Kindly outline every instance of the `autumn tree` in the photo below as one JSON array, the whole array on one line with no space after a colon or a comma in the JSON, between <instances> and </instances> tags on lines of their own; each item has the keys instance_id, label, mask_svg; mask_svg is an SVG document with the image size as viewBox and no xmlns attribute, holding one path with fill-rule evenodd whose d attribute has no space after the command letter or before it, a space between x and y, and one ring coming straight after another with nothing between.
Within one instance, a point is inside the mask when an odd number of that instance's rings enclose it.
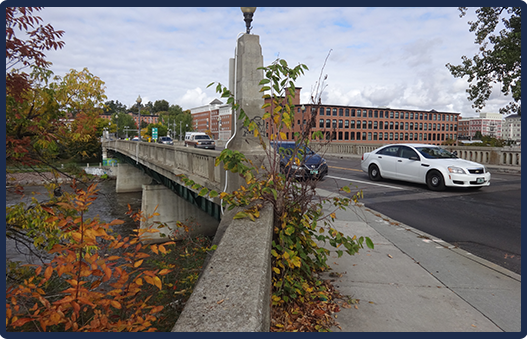
<instances>
[{"instance_id":1,"label":"autumn tree","mask_svg":"<svg viewBox=\"0 0 527 339\"><path fill-rule=\"evenodd\" d=\"M56 31L50 24L42 25L42 18L34 14L42 9L42 7L6 7L6 94L11 96L18 101L23 100L20 96L30 85L27 73L22 71L32 65L43 68L47 68L51 63L45 59L44 51L54 49L56 50L64 46L64 42L59 40L63 36L64 31Z\"/></svg>"},{"instance_id":2,"label":"autumn tree","mask_svg":"<svg viewBox=\"0 0 527 339\"><path fill-rule=\"evenodd\" d=\"M513 101L509 102L506 106L500 109L501 113L521 113L521 9L517 7L483 7L476 10L477 21L469 23L471 32L475 32L476 38L474 42L480 46L477 54L470 59L466 56L462 56L462 64L455 66L449 63L446 66L454 77L461 78L468 76L469 87L467 91L469 100L473 102L472 107L479 111L484 107L492 92L494 83L501 83L501 92L505 95L512 94ZM460 17L466 16L468 7L460 7ZM501 23L503 28L496 32Z\"/></svg>"}]
</instances>

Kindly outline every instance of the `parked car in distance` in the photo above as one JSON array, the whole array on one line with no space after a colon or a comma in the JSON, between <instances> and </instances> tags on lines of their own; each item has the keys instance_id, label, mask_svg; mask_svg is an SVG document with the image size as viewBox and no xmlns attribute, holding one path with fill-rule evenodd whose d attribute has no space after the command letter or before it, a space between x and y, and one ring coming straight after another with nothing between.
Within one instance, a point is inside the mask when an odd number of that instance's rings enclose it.
<instances>
[{"instance_id":1,"label":"parked car in distance","mask_svg":"<svg viewBox=\"0 0 527 339\"><path fill-rule=\"evenodd\" d=\"M280 169L282 173L300 179L321 179L328 174L328 167L325 159L313 151L308 147L304 145L298 145L294 142L288 142L285 141L281 142L272 142L271 146L277 151L280 156ZM292 158L295 153L295 148L299 148L296 153L301 156L296 156L300 163L298 163Z\"/></svg>"},{"instance_id":2,"label":"parked car in distance","mask_svg":"<svg viewBox=\"0 0 527 339\"><path fill-rule=\"evenodd\" d=\"M200 132L190 132L185 135L185 146L187 147L191 147L209 149L215 149L215 142L206 133Z\"/></svg>"},{"instance_id":3,"label":"parked car in distance","mask_svg":"<svg viewBox=\"0 0 527 339\"><path fill-rule=\"evenodd\" d=\"M458 158L456 155L438 146L425 144L410 144L393 144L384 146L362 155L361 166L362 170L367 173L371 180L377 181L383 178L426 184L430 190L437 191L443 190L447 187L466 187L478 189L490 185L491 175L482 164Z\"/></svg>"},{"instance_id":4,"label":"parked car in distance","mask_svg":"<svg viewBox=\"0 0 527 339\"><path fill-rule=\"evenodd\" d=\"M138 136L136 136L132 138L131 141L140 141Z\"/></svg>"},{"instance_id":5,"label":"parked car in distance","mask_svg":"<svg viewBox=\"0 0 527 339\"><path fill-rule=\"evenodd\" d=\"M171 137L167 136L162 136L157 139L157 142L160 143L169 145L173 145L173 139Z\"/></svg>"}]
</instances>

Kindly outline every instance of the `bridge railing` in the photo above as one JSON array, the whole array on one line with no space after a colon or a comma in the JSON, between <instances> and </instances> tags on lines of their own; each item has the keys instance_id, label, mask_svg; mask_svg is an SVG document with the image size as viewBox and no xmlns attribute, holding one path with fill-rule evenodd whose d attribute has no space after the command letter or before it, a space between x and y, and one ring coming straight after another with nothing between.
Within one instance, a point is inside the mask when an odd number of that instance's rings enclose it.
<instances>
[{"instance_id":1,"label":"bridge railing","mask_svg":"<svg viewBox=\"0 0 527 339\"><path fill-rule=\"evenodd\" d=\"M458 157L467 160L476 162L487 165L512 166L521 166L521 148L505 147L487 147L465 146L442 146L452 152L457 151ZM348 154L360 156L364 153L372 151L379 147L383 146L383 144L378 144L332 143L326 144L322 143L312 142L311 145L314 150L323 154Z\"/></svg>"},{"instance_id":2,"label":"bridge railing","mask_svg":"<svg viewBox=\"0 0 527 339\"><path fill-rule=\"evenodd\" d=\"M184 174L197 183L209 189L219 190L222 186L224 169L220 166L216 167L215 162L218 153L209 150L205 150L153 143L125 141L122 140L104 141L103 148L120 152L139 162L145 164L162 174L170 174L175 175Z\"/></svg>"}]
</instances>

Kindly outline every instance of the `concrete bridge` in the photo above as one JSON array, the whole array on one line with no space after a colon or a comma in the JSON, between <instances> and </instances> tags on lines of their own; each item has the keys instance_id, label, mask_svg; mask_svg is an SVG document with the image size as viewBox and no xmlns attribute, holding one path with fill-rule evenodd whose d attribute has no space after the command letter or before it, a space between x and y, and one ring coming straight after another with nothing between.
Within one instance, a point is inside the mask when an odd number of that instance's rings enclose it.
<instances>
[{"instance_id":1,"label":"concrete bridge","mask_svg":"<svg viewBox=\"0 0 527 339\"><path fill-rule=\"evenodd\" d=\"M236 210L222 216L219 198L209 199L199 196L199 190L184 185L179 176L183 174L198 184L221 193L225 188L226 173L222 166L215 166L215 161L220 152L152 143L116 140L103 142L103 155L121 159L117 169L116 192L142 191L142 210L146 215L153 214L155 207L160 215L142 223L143 229L156 221L168 225L161 232L168 235L177 229L176 222L180 221L192 225L192 233L215 236L214 242L218 247L203 271L191 298L173 331L269 331L270 307L269 295L271 286L270 257L273 217L272 210L268 205L262 212L261 217L256 223L243 220L231 220ZM460 157L490 165L509 166L513 169L521 166L521 150L508 148L462 147L448 147L451 151L456 150ZM320 147L323 154L359 156L380 146L353 144L328 144ZM143 240L150 242L166 241L162 236L150 236ZM219 308L217 301L228 300L226 304Z\"/></svg>"}]
</instances>

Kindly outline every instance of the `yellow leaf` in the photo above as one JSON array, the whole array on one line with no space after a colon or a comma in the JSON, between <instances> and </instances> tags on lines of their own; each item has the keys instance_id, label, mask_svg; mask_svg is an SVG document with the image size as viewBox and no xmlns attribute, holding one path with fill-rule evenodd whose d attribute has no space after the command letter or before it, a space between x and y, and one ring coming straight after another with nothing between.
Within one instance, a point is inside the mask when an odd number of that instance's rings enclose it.
<instances>
[{"instance_id":1,"label":"yellow leaf","mask_svg":"<svg viewBox=\"0 0 527 339\"><path fill-rule=\"evenodd\" d=\"M143 282L141 278L137 278L135 281L136 284L140 286L144 285L143 284Z\"/></svg>"},{"instance_id":2,"label":"yellow leaf","mask_svg":"<svg viewBox=\"0 0 527 339\"><path fill-rule=\"evenodd\" d=\"M154 285L157 287L161 290L162 288L162 283L159 277L155 276L154 278L153 276Z\"/></svg>"},{"instance_id":3,"label":"yellow leaf","mask_svg":"<svg viewBox=\"0 0 527 339\"><path fill-rule=\"evenodd\" d=\"M277 274L280 274L280 270L276 267L273 267L273 271Z\"/></svg>"},{"instance_id":4,"label":"yellow leaf","mask_svg":"<svg viewBox=\"0 0 527 339\"><path fill-rule=\"evenodd\" d=\"M114 300L113 300L111 301L110 302L111 306L115 307L113 308L121 309L121 304L118 302Z\"/></svg>"},{"instance_id":5,"label":"yellow leaf","mask_svg":"<svg viewBox=\"0 0 527 339\"><path fill-rule=\"evenodd\" d=\"M143 262L145 260L140 260L134 263L134 268L136 268L140 266Z\"/></svg>"}]
</instances>

